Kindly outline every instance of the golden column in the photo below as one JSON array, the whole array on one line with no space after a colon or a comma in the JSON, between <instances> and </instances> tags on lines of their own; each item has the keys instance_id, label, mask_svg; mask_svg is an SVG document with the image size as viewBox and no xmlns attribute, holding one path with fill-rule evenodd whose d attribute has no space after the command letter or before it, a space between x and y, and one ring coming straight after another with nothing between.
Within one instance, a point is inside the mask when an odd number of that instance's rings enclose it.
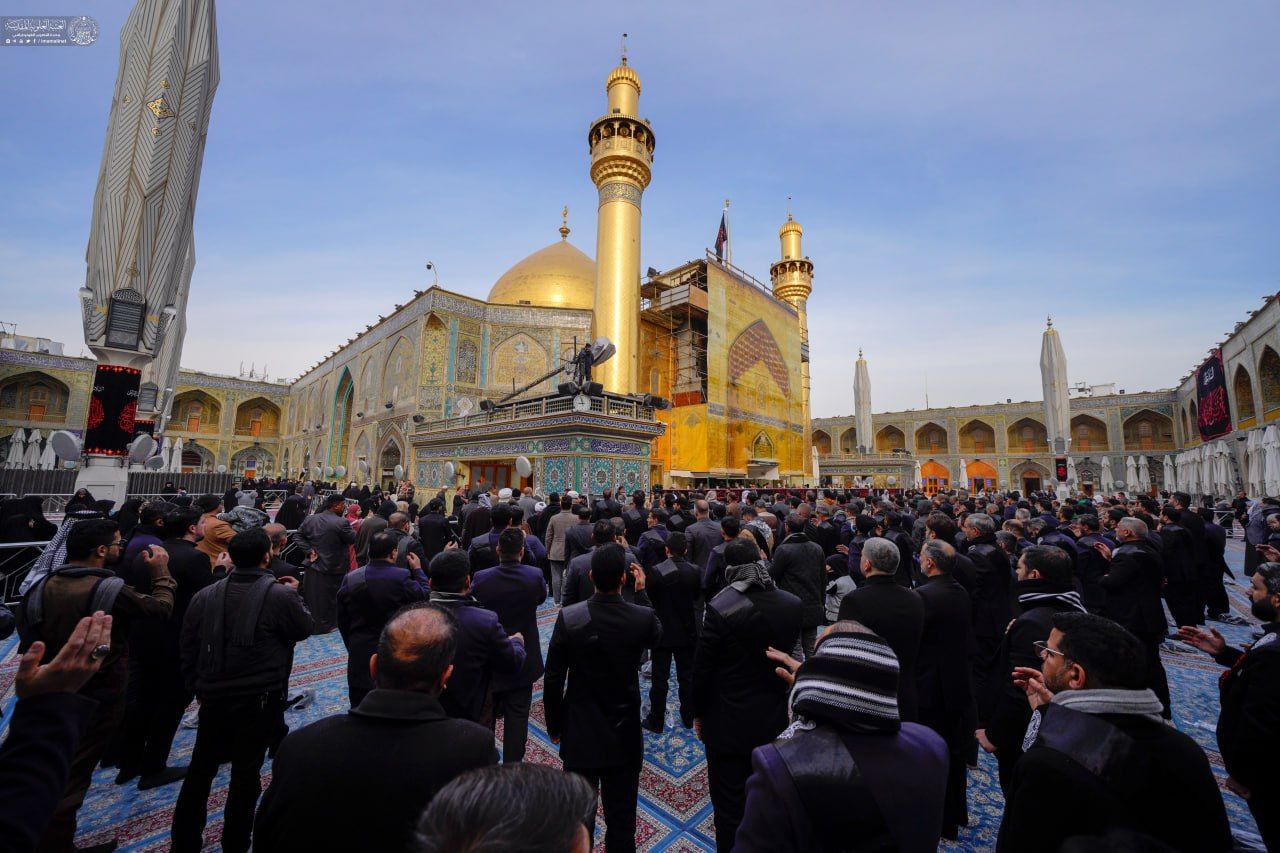
<instances>
[{"instance_id":1,"label":"golden column","mask_svg":"<svg viewBox=\"0 0 1280 853\"><path fill-rule=\"evenodd\" d=\"M803 253L802 244L803 228L788 213L786 222L780 227L781 259L770 266L770 272L774 295L797 309L801 344L801 368L803 395L802 406L803 429L802 470L807 474L811 474L811 432L809 348L807 325L807 300L812 290L813 264Z\"/></svg>"},{"instance_id":2,"label":"golden column","mask_svg":"<svg viewBox=\"0 0 1280 853\"><path fill-rule=\"evenodd\" d=\"M639 393L640 235L642 193L650 181L655 138L648 121L636 116L641 85L636 73L628 67L625 53L619 66L608 75L606 86L609 113L593 121L589 130L590 176L599 193L596 263L597 269L592 335L606 337L617 346L616 356L595 369L595 378L613 393Z\"/></svg>"}]
</instances>

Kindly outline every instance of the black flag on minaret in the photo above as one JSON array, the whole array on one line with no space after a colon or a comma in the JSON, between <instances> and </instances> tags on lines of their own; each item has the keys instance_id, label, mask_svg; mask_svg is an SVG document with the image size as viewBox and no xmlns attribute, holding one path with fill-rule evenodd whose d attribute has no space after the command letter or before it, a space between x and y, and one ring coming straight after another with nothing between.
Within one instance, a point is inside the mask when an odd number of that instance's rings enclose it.
<instances>
[{"instance_id":1,"label":"black flag on minaret","mask_svg":"<svg viewBox=\"0 0 1280 853\"><path fill-rule=\"evenodd\" d=\"M728 240L727 226L724 212L722 212L722 217L717 234L715 242L715 248L717 259L723 261L724 259L724 250Z\"/></svg>"}]
</instances>

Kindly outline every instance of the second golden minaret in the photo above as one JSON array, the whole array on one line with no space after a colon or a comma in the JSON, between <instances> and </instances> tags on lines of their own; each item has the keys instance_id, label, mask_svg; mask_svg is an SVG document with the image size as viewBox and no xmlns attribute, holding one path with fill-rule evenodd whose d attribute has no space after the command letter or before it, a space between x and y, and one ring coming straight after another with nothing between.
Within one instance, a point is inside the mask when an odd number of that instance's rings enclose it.
<instances>
[{"instance_id":1,"label":"second golden minaret","mask_svg":"<svg viewBox=\"0 0 1280 853\"><path fill-rule=\"evenodd\" d=\"M797 310L801 348L801 373L803 393L803 467L806 473L812 473L809 449L811 445L810 380L810 361L807 322L807 301L812 291L814 265L803 252L802 245L803 228L788 212L787 219L779 230L782 257L770 267L774 295L779 299L787 302Z\"/></svg>"},{"instance_id":2,"label":"second golden minaret","mask_svg":"<svg viewBox=\"0 0 1280 853\"><path fill-rule=\"evenodd\" d=\"M592 335L606 337L616 345L617 355L595 369L594 377L610 392L626 394L639 393L640 236L642 194L650 181L655 139L648 121L637 116L641 85L637 74L629 67L624 54L618 67L612 70L606 81L608 113L592 122L589 132L590 174L599 196L596 260L597 271Z\"/></svg>"}]
</instances>

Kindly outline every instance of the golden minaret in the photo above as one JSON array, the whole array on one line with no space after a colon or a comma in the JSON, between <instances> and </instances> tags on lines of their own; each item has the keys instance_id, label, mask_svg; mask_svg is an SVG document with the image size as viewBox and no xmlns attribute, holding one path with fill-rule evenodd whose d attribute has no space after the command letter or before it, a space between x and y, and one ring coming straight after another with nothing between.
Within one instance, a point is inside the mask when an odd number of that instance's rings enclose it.
<instances>
[{"instance_id":1,"label":"golden minaret","mask_svg":"<svg viewBox=\"0 0 1280 853\"><path fill-rule=\"evenodd\" d=\"M612 70L606 81L608 113L592 122L589 132L590 176L599 193L593 336L605 336L617 346L616 356L595 369L594 376L610 392L628 394L639 392L640 237L642 193L650 181L655 138L648 121L637 116L641 83L636 73L628 66L625 50L619 66Z\"/></svg>"},{"instance_id":2,"label":"golden minaret","mask_svg":"<svg viewBox=\"0 0 1280 853\"><path fill-rule=\"evenodd\" d=\"M802 456L805 473L810 473L811 463L810 366L809 344L807 326L807 300L812 290L813 264L804 254L802 248L803 229L788 211L787 219L779 230L781 249L781 259L771 265L770 272L774 295L790 304L797 310L801 345L801 368L803 395L803 452Z\"/></svg>"}]
</instances>

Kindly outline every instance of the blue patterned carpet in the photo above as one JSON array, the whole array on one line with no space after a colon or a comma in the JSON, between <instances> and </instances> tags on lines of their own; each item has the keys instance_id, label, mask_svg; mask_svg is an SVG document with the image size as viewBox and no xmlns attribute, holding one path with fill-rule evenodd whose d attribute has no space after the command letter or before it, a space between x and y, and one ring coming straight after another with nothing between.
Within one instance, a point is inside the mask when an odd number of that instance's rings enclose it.
<instances>
[{"instance_id":1,"label":"blue patterned carpet","mask_svg":"<svg viewBox=\"0 0 1280 853\"><path fill-rule=\"evenodd\" d=\"M646 733L646 761L642 772L637 844L642 851L714 850L711 809L703 751L693 732L679 726L677 691L673 682L667 712L667 730L662 736ZM117 839L123 851L167 849L169 823L179 787L175 785L145 792L112 785L115 771L99 770L80 816L80 845ZM1176 724L1204 748L1221 781L1225 776L1213 736L1219 709L1215 682L1220 669L1205 654L1167 642L1163 653L1172 686ZM345 651L336 632L299 645L291 684L294 690L315 690L316 702L304 710L287 714L289 725L294 729L326 715L346 712ZM943 845L945 849L982 850L993 848L1003 806L993 761L983 753L979 767L970 773L968 791L971 820L959 843ZM540 693L535 693L527 760L557 766L560 760L546 735ZM0 696L6 713L0 727L6 726L13 697L14 639L0 645ZM216 784L210 804L210 822L206 832L207 849L216 850L228 775L225 767ZM1223 795L1236 834L1256 840L1256 829L1243 801L1223 788ZM187 763L194 740L194 731L183 729L178 734L170 764ZM1227 582L1235 613L1248 617L1248 603L1241 588ZM1216 625L1233 644L1248 641L1253 628ZM541 614L540 624L544 651L554 620L554 608L548 605ZM1228 560L1238 574L1244 553L1237 539L1230 542ZM270 777L270 763L264 769L264 788Z\"/></svg>"}]
</instances>

